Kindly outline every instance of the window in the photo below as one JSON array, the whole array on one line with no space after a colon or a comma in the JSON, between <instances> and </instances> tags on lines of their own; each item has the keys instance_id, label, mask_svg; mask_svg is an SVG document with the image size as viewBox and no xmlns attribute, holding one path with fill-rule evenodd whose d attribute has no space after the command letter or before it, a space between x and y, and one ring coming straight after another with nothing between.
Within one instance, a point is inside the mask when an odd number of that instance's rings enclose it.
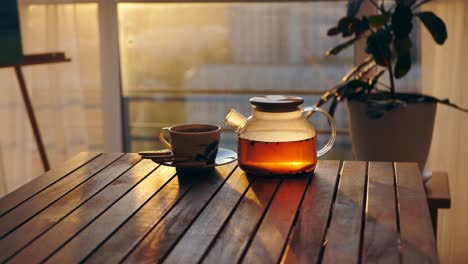
<instances>
[{"instance_id":1,"label":"window","mask_svg":"<svg viewBox=\"0 0 468 264\"><path fill-rule=\"evenodd\" d=\"M118 11L125 138L126 150L136 151L161 147L157 143L157 135L162 127L185 122L206 122L222 125L223 116L232 106L247 116L250 112L249 98L261 94L293 94L303 97L308 105L315 103L323 91L333 86L353 65L354 54L352 48L335 57L324 57L325 51L343 40L326 37L326 32L345 12L346 3L336 1L304 3L184 3L172 4L150 3L122 3L118 5ZM336 114L336 119L339 130L337 145L330 157L350 157L350 145L348 136L345 106L341 105ZM221 145L236 150L236 135L226 128L223 132ZM323 145L327 138L328 125L326 120L317 120L317 129L326 133L318 136Z\"/></svg>"},{"instance_id":2,"label":"window","mask_svg":"<svg viewBox=\"0 0 468 264\"><path fill-rule=\"evenodd\" d=\"M324 52L343 40L327 37L325 32L345 13L346 1L325 1L273 3L264 2L254 3L152 3L148 1L137 3L118 3L118 31L120 51L120 63L125 151L135 151L162 147L158 144L157 135L162 127L185 122L206 122L222 125L223 116L231 106L248 116L250 112L249 97L261 94L294 94L305 98L307 106L316 102L320 94L334 85L353 64L354 56L353 50L349 49L336 57L325 58ZM38 10L47 11L47 17L60 20L63 14L53 10L74 11L72 19L80 23L70 26L79 29L80 38L92 36L92 42L77 42L85 48L78 54L71 54L75 60L86 57L88 62L91 58L93 67L79 67L79 72L94 74L92 78L81 78L91 82L92 107L87 110L87 122L98 129L89 129L88 133L96 133L101 127L102 118L99 112L100 92L98 72L99 42L95 33L98 26L98 5L109 6L100 2L84 4L82 0L66 0L67 4L54 0L20 0L23 17ZM350 145L347 133L347 114L345 105L340 106L335 116L339 131L335 152L327 158L350 158ZM399 90L420 90L420 55L414 53L416 62L413 66L412 73L397 83ZM222 146L235 149L236 136L226 128L223 132ZM324 142L327 138L328 126L325 120L316 120L315 124L319 131L319 141ZM92 149L99 149L108 136L90 135ZM59 38L64 40L63 44L71 47L75 44L65 40L71 36L64 34ZM419 44L419 28L414 32L415 46ZM54 19L50 19L46 29L53 28ZM81 30L92 25L94 30ZM69 28L64 23L60 28ZM88 81L80 84L88 85Z\"/></svg>"}]
</instances>

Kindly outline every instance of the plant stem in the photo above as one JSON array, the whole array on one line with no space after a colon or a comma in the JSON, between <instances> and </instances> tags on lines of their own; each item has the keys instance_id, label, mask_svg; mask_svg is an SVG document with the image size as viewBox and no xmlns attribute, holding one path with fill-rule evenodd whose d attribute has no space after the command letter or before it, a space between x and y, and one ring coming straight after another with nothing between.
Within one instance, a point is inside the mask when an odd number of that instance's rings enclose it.
<instances>
[{"instance_id":1,"label":"plant stem","mask_svg":"<svg viewBox=\"0 0 468 264\"><path fill-rule=\"evenodd\" d=\"M389 70L390 87L391 94L392 98L394 98L395 92L395 90L394 75L391 63L387 66L388 72Z\"/></svg>"}]
</instances>

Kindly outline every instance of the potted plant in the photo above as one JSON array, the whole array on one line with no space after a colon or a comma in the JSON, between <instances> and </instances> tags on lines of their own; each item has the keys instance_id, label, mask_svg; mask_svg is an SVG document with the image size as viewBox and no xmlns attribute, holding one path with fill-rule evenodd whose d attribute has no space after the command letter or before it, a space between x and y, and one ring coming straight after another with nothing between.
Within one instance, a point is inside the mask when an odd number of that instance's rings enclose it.
<instances>
[{"instance_id":1,"label":"potted plant","mask_svg":"<svg viewBox=\"0 0 468 264\"><path fill-rule=\"evenodd\" d=\"M392 161L409 161L418 162L422 170L425 165L431 142L437 104L441 103L468 112L446 100L441 100L428 95L397 92L397 85L394 79L399 79L406 75L411 69L411 49L415 48L410 37L413 27L413 23L419 20L430 33L437 44L442 45L447 38L447 31L444 22L434 13L420 10L421 6L432 0L394 0L389 7L374 0L349 0L348 4L347 15L339 20L338 24L327 32L329 36L341 35L348 39L343 43L328 51L326 55L335 55L344 49L351 46L357 41L363 38L366 42L365 52L370 55L360 64L351 69L337 85L325 93L316 105L320 106L331 100L329 112L333 115L338 103L346 99L348 103L350 130L355 158L361 160ZM369 1L379 12L374 15L358 17L357 12L364 1ZM389 85L385 85L379 79L388 71Z\"/></svg>"}]
</instances>

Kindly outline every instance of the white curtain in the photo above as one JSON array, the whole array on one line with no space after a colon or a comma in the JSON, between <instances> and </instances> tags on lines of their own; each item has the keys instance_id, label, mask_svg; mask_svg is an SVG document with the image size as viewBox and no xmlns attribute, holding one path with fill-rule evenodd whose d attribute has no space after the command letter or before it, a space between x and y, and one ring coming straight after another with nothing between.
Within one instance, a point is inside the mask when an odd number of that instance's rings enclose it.
<instances>
[{"instance_id":1,"label":"white curtain","mask_svg":"<svg viewBox=\"0 0 468 264\"><path fill-rule=\"evenodd\" d=\"M439 215L438 236L438 245L442 263L468 263L468 190L468 114L446 107L440 106L437 113L436 123L429 160L429 167L433 170L447 171L449 176L452 205L451 210L445 210ZM436 2L427 7L436 13L446 22L448 29L448 39L444 46L436 46L427 32L423 32L423 92L442 98L449 98L454 103L466 108L468 107L468 16L468 2L464 0L445 0Z\"/></svg>"},{"instance_id":2,"label":"white curtain","mask_svg":"<svg viewBox=\"0 0 468 264\"><path fill-rule=\"evenodd\" d=\"M19 7L24 54L64 51L72 61L67 63L41 65L24 67L23 72L52 168L80 151L97 151L102 149L102 119L100 91L99 40L97 9L97 4L35 4L43 1L20 1ZM1 68L0 73L0 125L0 197L42 174L43 170L19 89L16 77L12 68Z\"/></svg>"}]
</instances>

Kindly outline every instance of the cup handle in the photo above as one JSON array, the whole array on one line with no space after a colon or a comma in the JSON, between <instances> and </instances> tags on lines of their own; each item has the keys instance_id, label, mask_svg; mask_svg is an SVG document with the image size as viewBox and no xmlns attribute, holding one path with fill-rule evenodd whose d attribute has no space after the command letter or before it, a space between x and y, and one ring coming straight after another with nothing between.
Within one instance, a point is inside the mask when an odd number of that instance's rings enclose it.
<instances>
[{"instance_id":1,"label":"cup handle","mask_svg":"<svg viewBox=\"0 0 468 264\"><path fill-rule=\"evenodd\" d=\"M333 118L329 113L318 107L312 106L308 106L303 108L302 112L306 114L305 115L308 119L312 114L314 112L319 112L325 115L329 121L331 125L331 134L330 138L325 146L317 152L318 157L320 157L331 149L336 139L336 124Z\"/></svg>"},{"instance_id":2,"label":"cup handle","mask_svg":"<svg viewBox=\"0 0 468 264\"><path fill-rule=\"evenodd\" d=\"M167 147L168 149L172 150L172 147L170 143L166 140L164 136L164 132L169 132L169 128L167 127L164 128L163 127L159 134L159 138L161 143Z\"/></svg>"}]
</instances>

